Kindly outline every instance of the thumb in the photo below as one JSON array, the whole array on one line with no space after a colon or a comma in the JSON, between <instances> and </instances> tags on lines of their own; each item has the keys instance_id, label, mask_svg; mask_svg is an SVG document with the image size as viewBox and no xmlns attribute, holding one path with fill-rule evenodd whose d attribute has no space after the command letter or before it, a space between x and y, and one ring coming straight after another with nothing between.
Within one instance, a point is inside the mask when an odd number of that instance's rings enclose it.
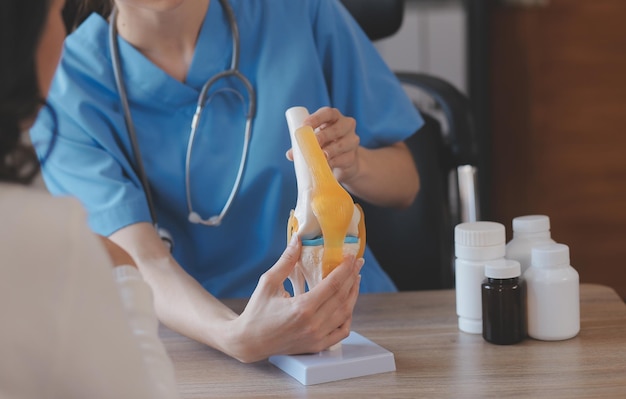
<instances>
[{"instance_id":1,"label":"thumb","mask_svg":"<svg viewBox=\"0 0 626 399\"><path fill-rule=\"evenodd\" d=\"M293 235L290 242L276 263L265 273L270 275L272 280L279 280L281 283L286 280L294 268L301 255L301 243L296 233Z\"/></svg>"}]
</instances>

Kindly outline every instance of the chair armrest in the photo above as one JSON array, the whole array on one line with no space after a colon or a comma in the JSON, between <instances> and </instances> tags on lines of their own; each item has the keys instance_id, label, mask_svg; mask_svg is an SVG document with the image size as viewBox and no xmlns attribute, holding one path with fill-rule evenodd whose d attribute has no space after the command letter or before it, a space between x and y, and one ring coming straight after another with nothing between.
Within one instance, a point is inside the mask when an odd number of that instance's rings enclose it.
<instances>
[{"instance_id":1,"label":"chair armrest","mask_svg":"<svg viewBox=\"0 0 626 399\"><path fill-rule=\"evenodd\" d=\"M454 167L467 164L476 165L478 158L478 142L468 98L449 82L437 77L425 74L409 72L396 72L397 77L403 85L416 87L431 96L439 106L444 114L448 123L449 130L447 139L452 156Z\"/></svg>"}]
</instances>

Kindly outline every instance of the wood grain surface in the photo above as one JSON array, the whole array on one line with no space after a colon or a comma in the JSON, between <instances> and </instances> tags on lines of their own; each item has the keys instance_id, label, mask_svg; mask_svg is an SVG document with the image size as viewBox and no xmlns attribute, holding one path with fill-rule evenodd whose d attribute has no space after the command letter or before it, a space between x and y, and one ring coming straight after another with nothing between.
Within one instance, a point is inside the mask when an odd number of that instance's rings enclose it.
<instances>
[{"instance_id":1,"label":"wood grain surface","mask_svg":"<svg viewBox=\"0 0 626 399\"><path fill-rule=\"evenodd\" d=\"M453 290L404 292L392 294L362 294L357 304L352 329L394 353L397 371L315 385L305 386L266 361L249 364L243 364L223 354L184 337L162 326L160 334L174 362L181 392L184 398L423 398L463 398L508 397L533 398L624 398L626 393L626 306L614 290L606 286L583 284L581 288L581 333L571 340L550 342L527 339L517 345L501 346L488 343L479 336L458 331L455 309L455 294ZM245 301L228 301L229 306L239 312L245 305Z\"/></svg>"}]
</instances>

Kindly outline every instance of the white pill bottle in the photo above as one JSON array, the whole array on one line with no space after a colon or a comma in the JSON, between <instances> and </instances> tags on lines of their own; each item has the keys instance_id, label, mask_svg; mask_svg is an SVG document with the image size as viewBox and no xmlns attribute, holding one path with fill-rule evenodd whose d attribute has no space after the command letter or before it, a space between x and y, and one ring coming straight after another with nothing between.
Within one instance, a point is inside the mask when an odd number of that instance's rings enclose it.
<instances>
[{"instance_id":1,"label":"white pill bottle","mask_svg":"<svg viewBox=\"0 0 626 399\"><path fill-rule=\"evenodd\" d=\"M579 274L570 264L569 247L563 244L555 243L532 247L531 266L525 273L524 277L526 285L527 321L528 336L535 339L550 341L569 339L577 335L580 330Z\"/></svg>"},{"instance_id":2,"label":"white pill bottle","mask_svg":"<svg viewBox=\"0 0 626 399\"><path fill-rule=\"evenodd\" d=\"M518 261L520 263L522 278L523 280L523 275L530 266L531 262L532 247L544 244L551 244L556 242L551 238L550 227L550 220L548 216L544 215L526 215L514 218L512 222L512 238L506 245L506 251L505 258Z\"/></svg>"},{"instance_id":3,"label":"white pill bottle","mask_svg":"<svg viewBox=\"0 0 626 399\"><path fill-rule=\"evenodd\" d=\"M504 225L496 222L480 221L462 223L455 226L455 279L456 309L458 317L458 325L460 330L467 333L482 334L482 297L481 286L485 276L485 262L500 260L504 261L506 239Z\"/></svg>"}]
</instances>

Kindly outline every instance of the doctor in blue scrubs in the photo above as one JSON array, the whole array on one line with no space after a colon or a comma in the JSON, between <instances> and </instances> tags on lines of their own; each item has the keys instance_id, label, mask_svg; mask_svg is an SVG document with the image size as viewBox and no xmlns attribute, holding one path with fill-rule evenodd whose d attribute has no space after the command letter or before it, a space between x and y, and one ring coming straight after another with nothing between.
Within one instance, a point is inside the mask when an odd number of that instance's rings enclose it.
<instances>
[{"instance_id":1,"label":"doctor in blue scrubs","mask_svg":"<svg viewBox=\"0 0 626 399\"><path fill-rule=\"evenodd\" d=\"M293 164L285 156L291 145L284 113L291 106L305 106L312 114L307 121L315 130L336 177L353 196L378 205L402 207L412 203L419 188L418 174L410 154L402 141L420 129L423 121L378 53L338 0L99 0L77 0L80 24L66 40L64 53L50 92L49 105L54 112L42 111L30 135L42 157L55 129L58 133L54 149L42 168L46 185L54 195L76 195L87 209L91 227L129 251L153 290L159 320L173 329L244 362L258 361L271 355L321 351L349 334L353 308L359 292L393 292L397 290L368 249L363 260L349 257L321 284L304 295L291 297L283 285L299 254L300 242L286 243L286 222L296 202L297 190ZM234 297L251 298L242 314L234 313L219 300Z\"/></svg>"}]
</instances>

